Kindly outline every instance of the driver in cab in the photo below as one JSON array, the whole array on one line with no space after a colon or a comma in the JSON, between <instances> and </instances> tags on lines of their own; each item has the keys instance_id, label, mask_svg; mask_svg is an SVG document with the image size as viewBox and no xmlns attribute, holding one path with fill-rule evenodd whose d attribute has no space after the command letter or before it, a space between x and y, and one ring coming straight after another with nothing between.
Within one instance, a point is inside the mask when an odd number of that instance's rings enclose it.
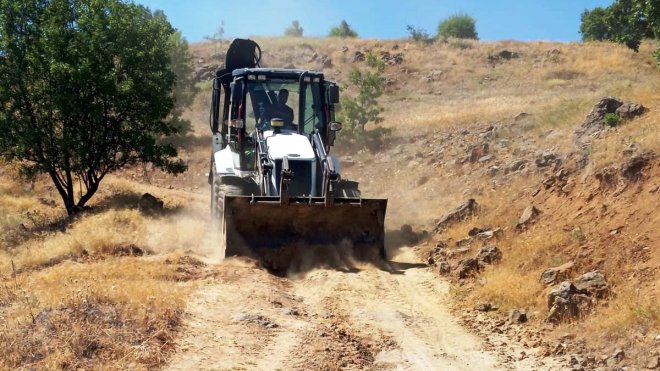
<instances>
[{"instance_id":1,"label":"driver in cab","mask_svg":"<svg viewBox=\"0 0 660 371\"><path fill-rule=\"evenodd\" d=\"M285 127L295 128L295 125L293 124L294 112L292 108L286 105L289 95L289 91L283 88L279 90L277 97L277 102L268 106L264 112L264 118L266 119L266 123L270 124L270 120L274 118L278 118L283 120Z\"/></svg>"}]
</instances>

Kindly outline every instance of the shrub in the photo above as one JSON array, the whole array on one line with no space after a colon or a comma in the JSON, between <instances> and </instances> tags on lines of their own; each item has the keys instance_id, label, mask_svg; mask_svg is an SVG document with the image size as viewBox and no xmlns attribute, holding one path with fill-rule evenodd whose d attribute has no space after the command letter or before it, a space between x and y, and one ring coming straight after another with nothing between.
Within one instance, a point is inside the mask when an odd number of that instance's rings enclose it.
<instances>
[{"instance_id":1,"label":"shrub","mask_svg":"<svg viewBox=\"0 0 660 371\"><path fill-rule=\"evenodd\" d=\"M387 129L366 131L365 126L371 122L377 125L384 120L380 115L383 111L377 100L382 94L384 79L382 76L384 69L384 63L372 53L368 53L366 59L367 69L363 70L356 68L352 70L349 79L351 87L357 90L357 95L351 96L343 95L341 99L341 104L342 110L339 112L338 119L344 123L344 128L341 133L341 137L351 140L359 140L371 147L370 142L381 142L384 136L390 133Z\"/></svg>"},{"instance_id":2,"label":"shrub","mask_svg":"<svg viewBox=\"0 0 660 371\"><path fill-rule=\"evenodd\" d=\"M447 18L440 23L438 27L438 36L445 39L449 38L470 39L478 40L478 36L476 30L476 20L467 14L456 14Z\"/></svg>"},{"instance_id":3,"label":"shrub","mask_svg":"<svg viewBox=\"0 0 660 371\"><path fill-rule=\"evenodd\" d=\"M434 40L425 30L417 28L411 25L407 25L407 31L409 32L410 36L411 39L417 42L428 44L432 43Z\"/></svg>"},{"instance_id":4,"label":"shrub","mask_svg":"<svg viewBox=\"0 0 660 371\"><path fill-rule=\"evenodd\" d=\"M346 38L348 37L353 38L358 37L358 36L357 32L353 30L349 24L344 20L342 20L340 24L340 25L337 26L332 28L329 33L329 37L337 37Z\"/></svg>"},{"instance_id":5,"label":"shrub","mask_svg":"<svg viewBox=\"0 0 660 371\"><path fill-rule=\"evenodd\" d=\"M622 122L622 117L615 113L606 113L604 116L604 123L608 126L612 127L616 126Z\"/></svg>"},{"instance_id":6,"label":"shrub","mask_svg":"<svg viewBox=\"0 0 660 371\"><path fill-rule=\"evenodd\" d=\"M304 29L300 26L299 21L295 20L294 20L290 26L285 29L284 34L285 36L294 37L302 37Z\"/></svg>"}]
</instances>

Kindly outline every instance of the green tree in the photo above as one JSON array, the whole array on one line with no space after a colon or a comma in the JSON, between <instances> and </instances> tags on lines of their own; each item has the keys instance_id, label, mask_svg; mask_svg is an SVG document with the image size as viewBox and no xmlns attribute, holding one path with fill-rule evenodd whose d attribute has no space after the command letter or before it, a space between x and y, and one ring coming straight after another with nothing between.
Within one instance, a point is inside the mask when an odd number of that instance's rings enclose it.
<instances>
[{"instance_id":1,"label":"green tree","mask_svg":"<svg viewBox=\"0 0 660 371\"><path fill-rule=\"evenodd\" d=\"M342 95L341 102L342 109L339 113L338 118L344 124L344 128L340 134L351 137L358 137L364 134L366 125L370 122L377 124L381 123L383 119L380 115L383 111L377 100L382 94L384 79L382 75L384 68L384 63L380 60L372 53L368 53L366 59L368 69L362 70L356 68L352 70L349 76L350 87L357 90L357 95L351 96Z\"/></svg>"},{"instance_id":2,"label":"green tree","mask_svg":"<svg viewBox=\"0 0 660 371\"><path fill-rule=\"evenodd\" d=\"M609 39L609 28L607 23L608 11L600 6L590 11L586 10L582 13L581 18L580 32L584 41L600 41Z\"/></svg>"},{"instance_id":3,"label":"green tree","mask_svg":"<svg viewBox=\"0 0 660 371\"><path fill-rule=\"evenodd\" d=\"M175 76L175 83L173 89L174 106L169 117L169 122L180 130L178 134L188 134L191 130L191 125L189 121L183 119L182 115L184 111L193 101L195 96L199 90L195 85L195 81L191 78L193 70L190 61L190 56L188 43L179 30L170 35L169 42L170 61L171 69Z\"/></svg>"},{"instance_id":4,"label":"green tree","mask_svg":"<svg viewBox=\"0 0 660 371\"><path fill-rule=\"evenodd\" d=\"M149 162L166 171L177 173L185 171L187 165L176 159L177 149L162 141L177 130L166 120L175 104L172 90L177 78L172 70L171 39L175 31L162 14L153 14L145 7L119 0L1 0L0 5L0 130L0 156L18 163L27 174L45 173L50 177L61 197L69 215L79 212L96 192L106 174L131 164Z\"/></svg>"},{"instance_id":5,"label":"green tree","mask_svg":"<svg viewBox=\"0 0 660 371\"><path fill-rule=\"evenodd\" d=\"M584 41L605 40L614 41L623 44L638 52L641 41L646 38L655 39L660 39L660 2L651 0L617 0L607 8L598 7L591 10L586 10L582 13L580 31ZM660 48L655 53L660 64Z\"/></svg>"},{"instance_id":6,"label":"green tree","mask_svg":"<svg viewBox=\"0 0 660 371\"><path fill-rule=\"evenodd\" d=\"M476 30L476 23L475 19L468 15L458 13L460 14L455 14L447 18L440 22L437 33L438 37L445 39L447 38L472 39L478 40L478 36Z\"/></svg>"},{"instance_id":7,"label":"green tree","mask_svg":"<svg viewBox=\"0 0 660 371\"><path fill-rule=\"evenodd\" d=\"M304 29L300 26L299 21L295 20L294 20L291 25L286 28L284 34L285 36L296 37L302 37Z\"/></svg>"},{"instance_id":8,"label":"green tree","mask_svg":"<svg viewBox=\"0 0 660 371\"><path fill-rule=\"evenodd\" d=\"M344 19L339 25L332 28L329 33L329 37L354 38L359 36Z\"/></svg>"}]
</instances>

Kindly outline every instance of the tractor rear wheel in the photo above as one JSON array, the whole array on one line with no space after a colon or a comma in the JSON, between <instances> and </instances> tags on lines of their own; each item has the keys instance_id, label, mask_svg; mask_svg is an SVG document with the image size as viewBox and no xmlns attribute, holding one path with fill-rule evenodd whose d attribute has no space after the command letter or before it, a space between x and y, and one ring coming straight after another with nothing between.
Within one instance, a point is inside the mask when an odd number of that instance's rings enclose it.
<instances>
[{"instance_id":1,"label":"tractor rear wheel","mask_svg":"<svg viewBox=\"0 0 660 371\"><path fill-rule=\"evenodd\" d=\"M224 245L225 253L225 257L238 255L238 250L233 230L224 213L225 196L242 195L242 189L236 185L224 184L219 180L214 178L212 185L212 217L215 222L214 226L220 233L220 242Z\"/></svg>"}]
</instances>

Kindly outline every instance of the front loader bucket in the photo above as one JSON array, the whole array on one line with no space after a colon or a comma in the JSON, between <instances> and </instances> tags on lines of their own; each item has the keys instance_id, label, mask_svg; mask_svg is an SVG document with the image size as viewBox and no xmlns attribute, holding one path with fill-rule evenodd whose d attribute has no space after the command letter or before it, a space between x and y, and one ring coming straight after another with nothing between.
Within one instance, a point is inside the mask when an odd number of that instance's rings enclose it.
<instances>
[{"instance_id":1,"label":"front loader bucket","mask_svg":"<svg viewBox=\"0 0 660 371\"><path fill-rule=\"evenodd\" d=\"M287 203L281 203L279 197L253 196L225 196L224 215L226 226L226 254L253 254L266 259L266 263L278 266L285 265L291 254L295 254L301 249L311 248L315 246L351 246L352 256L359 260L378 258L385 259L384 236L384 222L387 200L381 199L369 199L335 198L331 204L326 204L324 198L294 197L289 198Z\"/></svg>"}]
</instances>

